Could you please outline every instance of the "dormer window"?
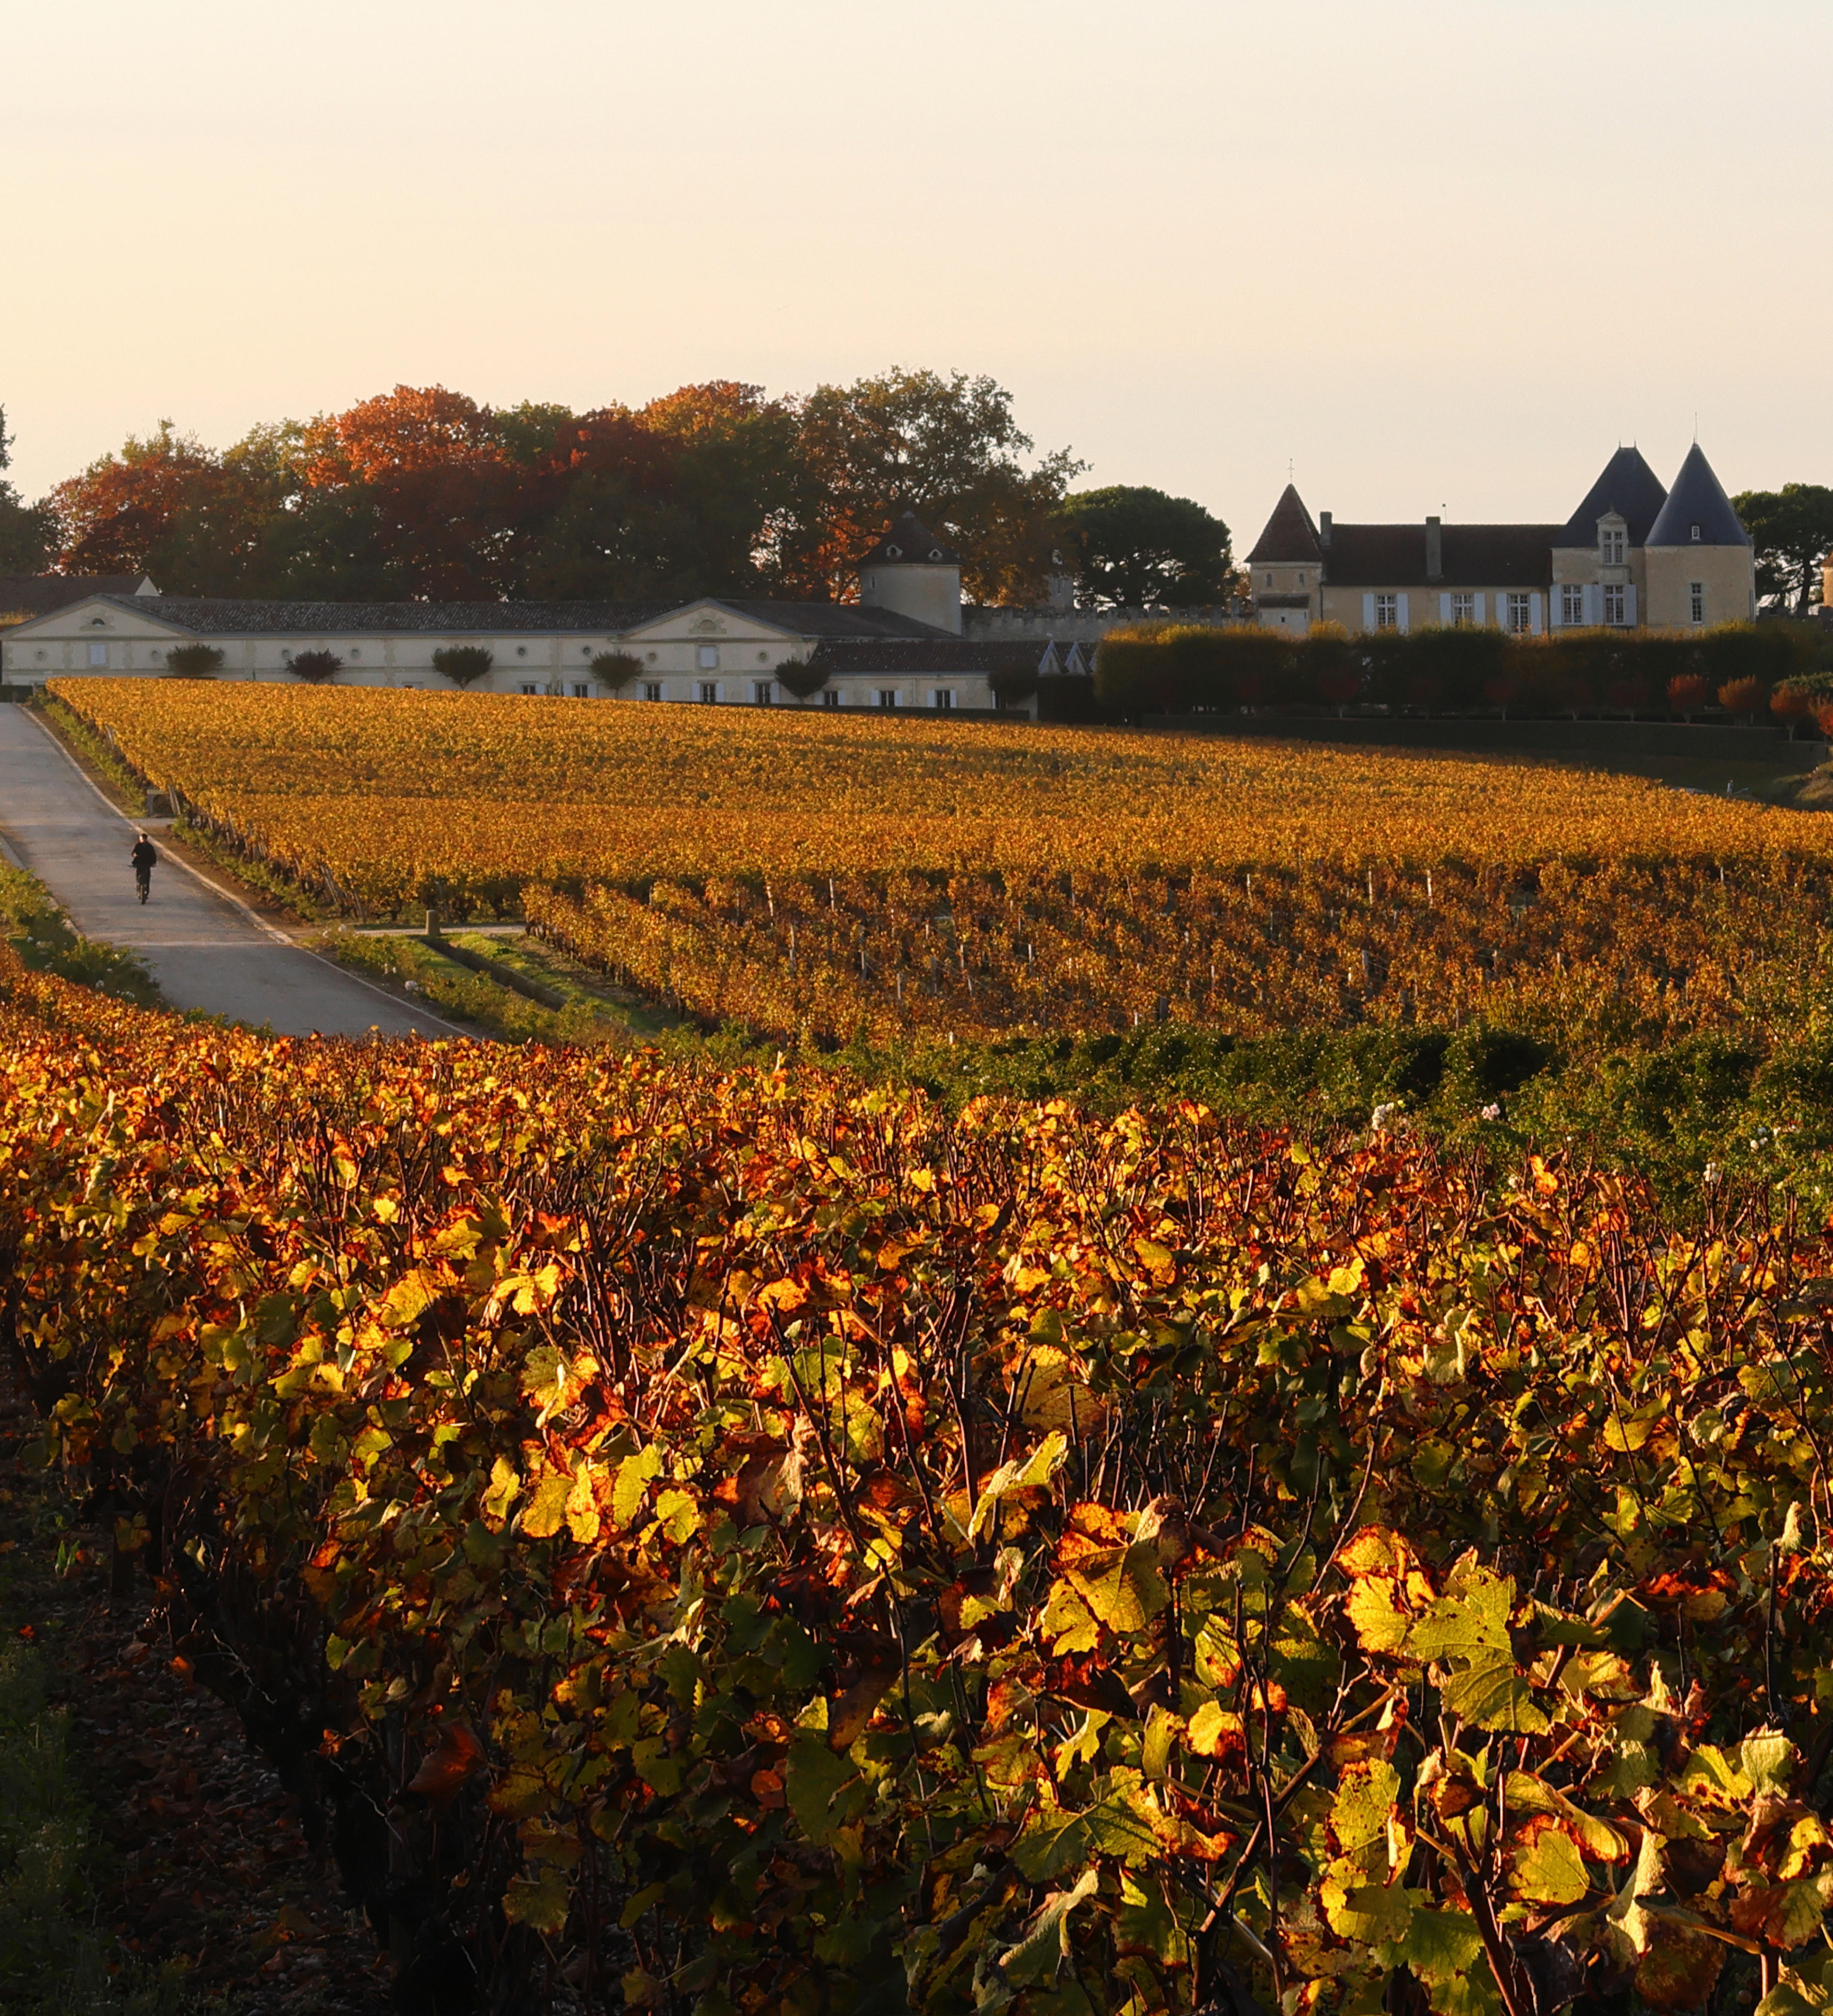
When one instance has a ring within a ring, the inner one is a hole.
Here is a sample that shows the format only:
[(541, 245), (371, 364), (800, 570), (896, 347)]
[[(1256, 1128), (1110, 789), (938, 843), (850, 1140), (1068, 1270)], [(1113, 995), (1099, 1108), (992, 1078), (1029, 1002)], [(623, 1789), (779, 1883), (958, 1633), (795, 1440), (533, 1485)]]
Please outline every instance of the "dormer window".
[(1626, 533), (1622, 527), (1605, 527), (1601, 530), (1601, 553), (1602, 563), (1605, 565), (1622, 565), (1625, 560)]
[(1702, 525), (1698, 523), (1693, 523), (1691, 526), (1691, 538), (1693, 542), (1700, 542), (1702, 538)]
[(902, 558), (901, 549), (894, 544), (885, 547), (886, 559), (895, 561)]

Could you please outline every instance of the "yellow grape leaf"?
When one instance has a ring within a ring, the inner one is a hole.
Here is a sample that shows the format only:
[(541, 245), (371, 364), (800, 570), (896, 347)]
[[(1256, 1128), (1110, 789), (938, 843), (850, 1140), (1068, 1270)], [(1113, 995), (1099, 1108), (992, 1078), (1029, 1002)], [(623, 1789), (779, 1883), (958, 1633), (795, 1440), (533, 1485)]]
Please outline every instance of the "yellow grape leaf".
[(385, 1328), (402, 1329), (416, 1319), (436, 1297), (422, 1271), (416, 1269), (396, 1283), (383, 1299), (376, 1312), (377, 1319)]
[(1404, 1937), (1417, 1903), (1424, 1899), (1425, 1892), (1410, 1890), (1399, 1883), (1369, 1883), (1355, 1862), (1344, 1860), (1330, 1863), (1320, 1888), (1320, 1900), (1326, 1921), (1338, 1937), (1370, 1946), (1387, 1945)]
[(1397, 1602), (1398, 1584), (1383, 1577), (1367, 1574), (1354, 1582), (1345, 1600), (1345, 1609), (1363, 1651), (1398, 1654), (1403, 1651), (1413, 1618)]
[(507, 1518), (510, 1506), (519, 1492), (520, 1480), (513, 1467), (505, 1456), (499, 1455), (493, 1463), (490, 1480), (483, 1499), (482, 1509), (486, 1521), (499, 1525)]
[(1417, 1658), (1430, 1660), (1455, 1656), (1475, 1659), (1503, 1654), (1513, 1656), (1507, 1621), (1514, 1604), (1514, 1587), (1512, 1579), (1497, 1577), (1479, 1568), (1467, 1574), (1454, 1592), (1439, 1598), (1413, 1626), (1407, 1649)]
[(1789, 1738), (1772, 1731), (1760, 1731), (1745, 1739), (1738, 1752), (1741, 1772), (1756, 1792), (1787, 1793), (1793, 1775), (1798, 1754)]
[(1042, 1628), (1051, 1638), (1053, 1654), (1093, 1651), (1099, 1642), (1099, 1627), (1093, 1616), (1070, 1582), (1060, 1579), (1053, 1583), (1044, 1613)]
[(1411, 1555), (1405, 1541), (1389, 1529), (1377, 1525), (1365, 1525), (1352, 1535), (1337, 1555), (1337, 1565), (1352, 1579), (1374, 1575), (1395, 1578), (1404, 1575), (1410, 1564)]
[(1048, 1485), (1061, 1467), (1068, 1451), (1068, 1438), (1060, 1431), (1053, 1431), (1028, 1458), (1021, 1461), (1015, 1460), (998, 1467), (984, 1481), (967, 1531), (968, 1539), (975, 1540), (992, 1530), (1001, 1499), (1007, 1492)]
[(1517, 1672), (1511, 1657), (1503, 1656), (1484, 1660), (1446, 1676), (1440, 1690), (1446, 1705), (1464, 1720), (1482, 1729), (1525, 1733), (1543, 1733), (1550, 1726), (1547, 1717), (1533, 1702), (1531, 1688)]
[(1548, 1820), (1532, 1823), (1536, 1828), (1513, 1859), (1509, 1880), (1518, 1895), (1529, 1903), (1565, 1905), (1578, 1903), (1587, 1895), (1590, 1886), (1577, 1846), (1558, 1823)]
[(1197, 1755), (1212, 1758), (1244, 1747), (1243, 1723), (1240, 1714), (1222, 1708), (1217, 1701), (1212, 1700), (1203, 1704), (1190, 1720), (1187, 1738), (1188, 1747)]
[(600, 1518), (594, 1492), (591, 1464), (582, 1462), (565, 1501), (564, 1519), (574, 1540), (579, 1544), (589, 1546), (597, 1540), (600, 1528)]
[(573, 1481), (564, 1472), (550, 1470), (543, 1474), (531, 1502), (521, 1514), (519, 1529), (524, 1536), (538, 1539), (553, 1536), (566, 1520)]
[(1158, 1566), (1157, 1542), (1147, 1539), (1124, 1548), (1094, 1549), (1065, 1567), (1065, 1574), (1095, 1617), (1118, 1635), (1138, 1633), (1164, 1610), (1169, 1600), (1169, 1593)]
[(613, 1491), (612, 1515), (619, 1528), (628, 1528), (644, 1501), (650, 1481), (662, 1474), (663, 1460), (659, 1447), (653, 1445), (620, 1462)]
[(1329, 1822), (1331, 1838), (1339, 1856), (1351, 1856), (1387, 1838), (1388, 1823), (1399, 1793), (1400, 1780), (1394, 1766), (1383, 1760), (1359, 1759), (1345, 1766), (1333, 1801)]

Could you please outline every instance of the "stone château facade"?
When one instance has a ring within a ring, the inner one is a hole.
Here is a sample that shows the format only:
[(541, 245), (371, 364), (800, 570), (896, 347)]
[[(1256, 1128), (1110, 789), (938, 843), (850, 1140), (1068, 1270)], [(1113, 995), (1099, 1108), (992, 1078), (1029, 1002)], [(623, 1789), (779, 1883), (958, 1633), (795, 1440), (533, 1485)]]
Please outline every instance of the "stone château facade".
[(1669, 491), (1635, 448), (1619, 448), (1565, 524), (1453, 525), (1435, 516), (1414, 524), (1337, 524), (1327, 511), (1314, 522), (1294, 487), (1288, 484), (1247, 561), (1261, 625), (1303, 634), (1316, 622), (1334, 622), (1355, 633), (1474, 625), (1525, 634), (1594, 627), (1686, 629), (1754, 619), (1756, 605), (1752, 542), (1701, 448), (1694, 445)]

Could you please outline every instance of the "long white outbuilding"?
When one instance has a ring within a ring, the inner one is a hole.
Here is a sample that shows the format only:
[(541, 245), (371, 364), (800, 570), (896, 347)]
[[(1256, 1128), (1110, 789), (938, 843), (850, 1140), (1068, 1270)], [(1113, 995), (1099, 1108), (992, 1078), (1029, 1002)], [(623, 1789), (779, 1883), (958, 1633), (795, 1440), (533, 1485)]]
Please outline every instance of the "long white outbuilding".
[[(479, 647), (490, 653), (490, 669), (470, 683), (470, 690), (657, 703), (773, 704), (792, 697), (780, 675), (791, 667), (823, 675), (808, 704), (834, 707), (987, 711), (1001, 707), (996, 683), (1007, 689), (1006, 712), (1035, 714), (1036, 702), (1021, 692), (1029, 677), (1083, 671), (1082, 646), (1043, 637), (979, 641), (960, 635), (960, 563), (906, 515), (862, 562), (858, 603), (721, 599), (634, 602), (338, 603), (167, 596), (152, 591), (93, 593), (7, 628), (0, 641), (0, 677), (13, 686), (76, 677), (157, 676), (169, 671), (175, 647), (203, 644), (219, 653), (218, 678), (290, 682), (304, 655), (330, 653), (337, 684), (432, 688), (451, 685), (434, 655), (454, 646)], [(637, 669), (615, 684), (594, 667), (609, 653), (636, 661)]]

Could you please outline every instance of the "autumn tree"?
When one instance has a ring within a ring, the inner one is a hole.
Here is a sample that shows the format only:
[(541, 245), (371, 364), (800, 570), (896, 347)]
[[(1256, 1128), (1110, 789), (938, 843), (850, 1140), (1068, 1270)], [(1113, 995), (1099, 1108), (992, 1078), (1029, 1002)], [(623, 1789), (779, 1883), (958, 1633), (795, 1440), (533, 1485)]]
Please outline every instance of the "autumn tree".
[(1224, 603), (1234, 589), (1230, 529), (1198, 502), (1146, 486), (1113, 486), (1069, 494), (1061, 502), (1060, 514), (1080, 597), (1095, 607), (1176, 607)]
[(220, 482), (220, 459), (193, 437), (178, 434), (169, 418), (146, 438), (129, 436), (119, 455), (106, 455), (54, 488), (48, 499), (56, 527), (58, 565), (64, 571), (81, 575), (147, 572), (151, 556), (184, 512), (202, 506)]
[(908, 508), (963, 553), (964, 589), (981, 602), (1039, 600), (1052, 543), (1052, 523), (1069, 481), (1083, 466), (1068, 450), (1052, 451), (1028, 470), (1022, 459), (1035, 446), (1013, 417), (1011, 394), (990, 377), (898, 369), (845, 386), (821, 386), (800, 403), (796, 503), (776, 538), (772, 569), (785, 593), (838, 597), (853, 592), (855, 563), (900, 510)]
[(1053, 563), (1055, 513), (1078, 463), (1062, 451), (1027, 466), (1032, 443), (1012, 419), (1010, 395), (989, 378), (899, 370), (790, 400), (733, 380), (686, 386), (636, 411), (613, 405), (580, 414), (552, 401), (496, 410), (442, 387), (399, 386), (340, 412), (257, 429), (220, 455), (166, 423), (61, 485), (52, 499), (59, 564), (72, 572), (147, 571), (172, 592), (341, 599), (542, 598), (685, 600), (698, 595), (851, 596), (858, 557), (899, 509), (911, 507), (963, 552), (967, 592), (983, 600), (1036, 600)]

